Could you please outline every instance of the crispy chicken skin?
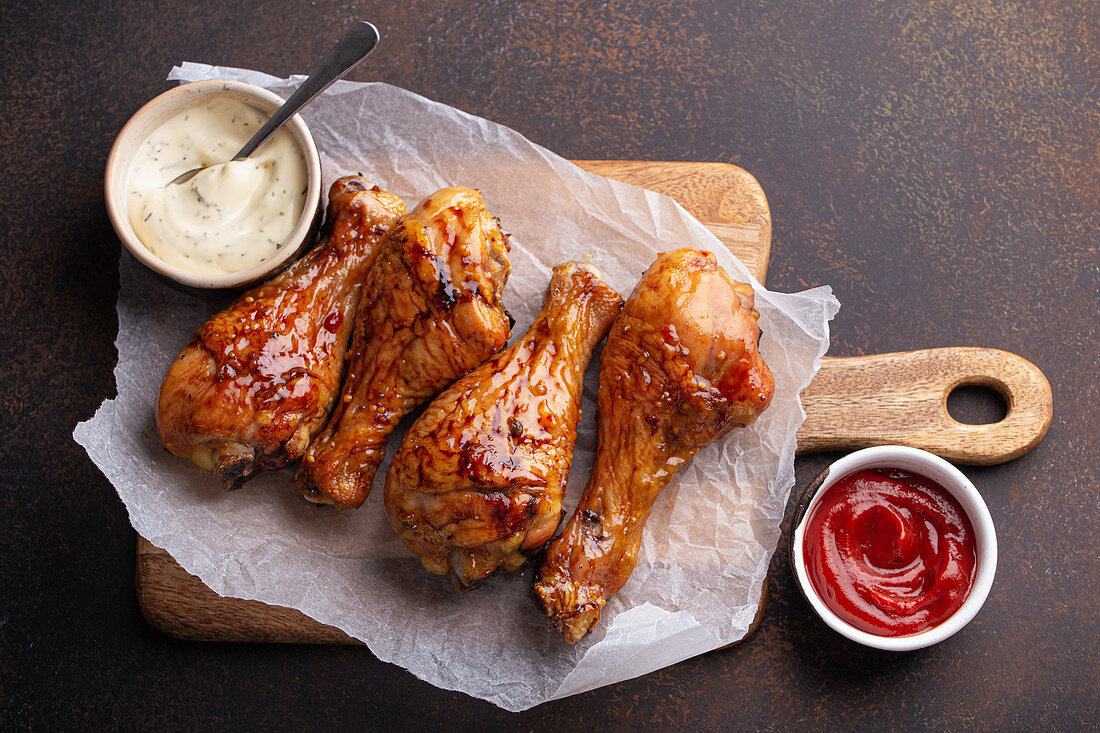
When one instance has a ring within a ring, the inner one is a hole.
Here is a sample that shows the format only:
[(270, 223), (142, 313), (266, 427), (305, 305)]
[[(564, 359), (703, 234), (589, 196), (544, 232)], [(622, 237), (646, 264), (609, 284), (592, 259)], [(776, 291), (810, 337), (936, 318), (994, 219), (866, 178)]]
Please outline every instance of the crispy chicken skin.
[(457, 588), (468, 589), (497, 570), (516, 571), (551, 538), (562, 516), (561, 506), (580, 417), (584, 374), (595, 347), (603, 338), (622, 305), (622, 299), (604, 280), (598, 269), (588, 264), (566, 263), (554, 269), (542, 310), (524, 337), (445, 390), (411, 426), (389, 469), (385, 490), (385, 507), (390, 523), (408, 548), (418, 555), (427, 570), (441, 575), (453, 570)]
[(580, 640), (598, 621), (605, 602), (624, 585), (635, 566), (643, 529), (654, 500), (679, 468), (703, 447), (735, 427), (749, 424), (769, 405), (774, 388), (773, 376), (757, 351), (758, 329), (751, 288), (733, 281), (709, 252), (683, 249), (660, 255), (640, 281), (611, 328), (602, 356), (598, 391), (599, 441), (595, 467), (578, 507), (561, 534), (550, 543), (532, 589), (536, 600), (569, 644)]
[(433, 193), (394, 226), (368, 276), (355, 324), (348, 373), (339, 403), (326, 426), (309, 447), (298, 470), (297, 480), (304, 497), (314, 502), (359, 507), (370, 492), (373, 477), (384, 456), (387, 439), (401, 418), (502, 348), (510, 335), (510, 318), (501, 304), (502, 292), (510, 271), (507, 237), (476, 191), (455, 186)]
[(329, 193), (327, 238), (294, 265), (269, 282), (249, 291), (201, 326), (169, 368), (161, 388), (156, 411), (157, 432), (168, 450), (217, 475), (226, 489), (235, 489), (264, 469), (280, 469), (298, 458), (324, 423), (339, 390), (354, 312), (360, 298), (360, 284), (374, 261), (386, 232), (407, 210), (402, 200), (355, 175), (335, 181)]

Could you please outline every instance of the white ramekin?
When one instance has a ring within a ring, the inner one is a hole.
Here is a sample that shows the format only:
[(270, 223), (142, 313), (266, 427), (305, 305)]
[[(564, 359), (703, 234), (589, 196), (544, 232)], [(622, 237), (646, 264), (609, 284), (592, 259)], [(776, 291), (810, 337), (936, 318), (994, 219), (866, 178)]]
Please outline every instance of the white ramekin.
[(199, 274), (168, 264), (149, 251), (134, 232), (129, 220), (127, 205), (126, 179), (132, 161), (144, 141), (157, 127), (182, 110), (192, 107), (211, 95), (230, 95), (270, 115), (284, 102), (279, 96), (258, 86), (236, 81), (211, 80), (180, 85), (156, 97), (144, 105), (126, 124), (117, 137), (108, 156), (105, 179), (105, 200), (112, 224), (123, 244), (137, 260), (158, 274), (189, 287), (208, 289), (243, 287), (269, 278), (291, 263), (312, 241), (316, 224), (321, 213), (321, 168), (317, 147), (304, 121), (296, 114), (285, 123), (303, 153), (307, 166), (308, 184), (306, 198), (300, 218), (287, 240), (275, 254), (252, 268), (240, 272), (214, 275)]
[[(873, 447), (854, 452), (833, 463), (814, 479), (805, 490), (796, 509), (790, 546), (790, 564), (800, 590), (818, 616), (832, 629), (851, 640), (869, 647), (892, 651), (909, 651), (933, 645), (950, 637), (972, 620), (984, 603), (992, 586), (997, 564), (997, 545), (994, 525), (986, 504), (978, 491), (965, 475), (954, 466), (938, 456), (918, 449), (891, 445)], [(805, 566), (803, 548), (806, 518), (810, 516), (825, 491), (839, 480), (857, 471), (875, 468), (894, 468), (922, 475), (941, 485), (957, 499), (970, 519), (975, 535), (976, 569), (973, 585), (965, 602), (954, 614), (933, 628), (915, 635), (896, 637), (879, 636), (854, 627), (831, 611), (813, 587)]]

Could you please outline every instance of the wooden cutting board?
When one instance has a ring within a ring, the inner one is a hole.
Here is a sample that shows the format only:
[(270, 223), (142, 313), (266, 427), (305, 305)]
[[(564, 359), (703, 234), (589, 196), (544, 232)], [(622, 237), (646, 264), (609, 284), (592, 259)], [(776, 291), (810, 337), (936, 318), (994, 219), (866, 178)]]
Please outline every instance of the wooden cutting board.
[[(923, 448), (958, 463), (992, 464), (1014, 459), (1034, 447), (1044, 435), (1052, 418), (1051, 390), (1046, 379), (1034, 365), (1013, 354), (986, 348), (944, 348), (920, 351), (823, 360), (820, 372), (801, 396), (807, 417), (798, 434), (798, 452), (851, 449), (890, 443)], [(217, 595), (176, 563), (169, 554), (139, 537), (136, 576), (139, 605), (150, 623), (172, 636), (193, 640), (307, 643), (358, 643), (339, 630), (316, 622), (296, 610)], [(756, 180), (747, 172), (729, 164), (705, 163), (577, 161), (583, 169), (672, 196), (721, 240), (761, 282), (765, 281), (771, 241), (771, 219), (765, 195)], [(958, 386), (988, 386), (1003, 395), (1008, 410), (1005, 418), (995, 424), (969, 425), (956, 422), (946, 411), (947, 396)], [(669, 241), (669, 250), (682, 243)]]

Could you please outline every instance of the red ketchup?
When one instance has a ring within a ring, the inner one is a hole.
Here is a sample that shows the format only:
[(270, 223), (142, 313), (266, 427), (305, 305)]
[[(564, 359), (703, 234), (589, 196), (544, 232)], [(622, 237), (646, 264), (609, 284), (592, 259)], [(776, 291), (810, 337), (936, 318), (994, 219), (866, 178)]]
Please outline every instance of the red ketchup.
[(974, 533), (970, 520), (956, 499), (940, 485), (925, 476), (894, 469), (861, 470), (842, 478), (826, 490), (806, 521), (802, 554), (813, 587), (832, 612), (856, 628), (875, 635), (893, 637), (908, 636), (928, 630), (950, 617), (965, 602), (975, 578), (976, 554)]

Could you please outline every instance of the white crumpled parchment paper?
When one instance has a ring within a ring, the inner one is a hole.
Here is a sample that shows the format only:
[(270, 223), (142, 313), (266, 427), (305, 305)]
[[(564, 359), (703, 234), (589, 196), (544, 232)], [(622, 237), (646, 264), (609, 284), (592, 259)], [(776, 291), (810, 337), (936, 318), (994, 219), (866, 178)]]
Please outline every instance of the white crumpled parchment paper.
[[(326, 189), (336, 177), (355, 171), (404, 198), (410, 207), (441, 186), (475, 186), (512, 236), (512, 273), (504, 301), (517, 320), (513, 334), (522, 334), (538, 312), (553, 265), (590, 256), (625, 298), (658, 252), (686, 245), (712, 250), (732, 275), (755, 286), (763, 336), (761, 349), (776, 378), (775, 400), (760, 420), (702, 451), (663, 492), (649, 520), (637, 568), (623, 590), (609, 602), (594, 633), (573, 647), (565, 644), (529, 598), (530, 572), (492, 578), (474, 591), (459, 596), (447, 579), (427, 574), (389, 528), (380, 505), (386, 465), (379, 471), (372, 494), (362, 509), (339, 512), (301, 500), (289, 471), (261, 476), (236, 493), (225, 493), (211, 475), (164, 451), (155, 433), (154, 405), (164, 371), (200, 323), (230, 301), (224, 294), (199, 299), (166, 286), (126, 255), (120, 262), (117, 398), (105, 401), (92, 419), (77, 426), (73, 435), (116, 488), (136, 530), (221, 594), (293, 607), (366, 643), (378, 658), (400, 665), (435, 686), (461, 691), (514, 711), (637, 676), (742, 639), (755, 615), (794, 475), (795, 434), (804, 417), (797, 395), (815, 374), (829, 341), (828, 323), (839, 306), (827, 287), (787, 295), (766, 291), (714, 236), (669, 198), (584, 172), (510, 129), (385, 84), (339, 82), (303, 112), (321, 152)], [(583, 417), (566, 502), (571, 512), (594, 464), (596, 359), (586, 375)], [(186, 63), (169, 74), (182, 82), (219, 77), (257, 83), (287, 98), (303, 77), (282, 80), (253, 71)]]

